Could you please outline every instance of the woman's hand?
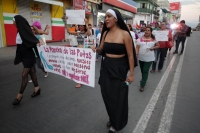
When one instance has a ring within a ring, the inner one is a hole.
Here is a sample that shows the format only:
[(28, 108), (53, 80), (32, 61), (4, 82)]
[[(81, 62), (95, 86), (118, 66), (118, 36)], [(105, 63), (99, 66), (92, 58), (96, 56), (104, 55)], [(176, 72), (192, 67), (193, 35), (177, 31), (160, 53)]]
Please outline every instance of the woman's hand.
[(67, 21), (68, 17), (68, 16), (66, 16), (65, 18)]
[(86, 19), (85, 17), (84, 22), (87, 23), (87, 18)]
[(125, 82), (128, 82), (130, 84), (135, 80), (134, 75), (129, 75), (126, 80)]
[(48, 25), (47, 24), (45, 29), (50, 29), (50, 26)]
[(91, 46), (92, 51), (95, 53), (96, 52), (96, 48), (93, 44), (93, 46)]
[(155, 49), (153, 48), (148, 49), (151, 51), (152, 51)]

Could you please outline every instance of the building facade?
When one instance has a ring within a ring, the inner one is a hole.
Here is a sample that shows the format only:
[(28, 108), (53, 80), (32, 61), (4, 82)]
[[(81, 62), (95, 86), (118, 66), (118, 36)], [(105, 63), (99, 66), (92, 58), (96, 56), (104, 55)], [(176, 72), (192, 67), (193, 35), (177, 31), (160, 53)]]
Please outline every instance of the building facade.
[(156, 0), (135, 0), (135, 3), (136, 1), (138, 5), (137, 6), (138, 12), (135, 16), (134, 20), (134, 24), (138, 24), (139, 25), (144, 24), (142, 23), (149, 24), (154, 23), (158, 21), (159, 13), (157, 11), (157, 7), (159, 6), (156, 2)]
[(48, 42), (58, 41), (62, 41), (67, 38), (67, 34), (65, 28), (64, 13), (65, 13), (67, 9), (76, 9), (76, 11), (78, 6), (80, 10), (85, 10), (86, 18), (88, 18), (88, 23), (97, 23), (97, 5), (99, 4), (99, 0), (53, 0), (55, 1), (49, 0), (0, 0), (0, 38), (2, 42), (0, 42), (0, 47), (13, 46), (17, 45), (16, 44), (15, 39), (16, 39), (17, 29), (13, 24), (13, 17), (16, 15), (21, 15), (25, 18), (26, 18), (30, 25), (34, 24), (32, 23), (36, 21), (37, 21), (41, 22), (42, 28), (43, 30), (48, 24), (51, 28), (50, 29), (49, 35), (45, 35), (47, 43)]
[(170, 4), (170, 10), (172, 14), (172, 18), (173, 22), (179, 22), (180, 21), (181, 13), (181, 3), (179, 2), (173, 2), (171, 3)]
[(98, 21), (104, 21), (105, 12), (109, 9), (115, 9), (120, 10), (118, 11), (122, 14), (123, 20), (124, 18), (125, 23), (129, 24), (133, 24), (133, 20), (135, 15), (137, 12), (137, 3), (132, 0), (119, 0), (121, 1), (117, 0), (102, 0), (102, 3), (98, 6), (99, 12), (98, 14), (102, 14), (101, 15), (98, 19)]

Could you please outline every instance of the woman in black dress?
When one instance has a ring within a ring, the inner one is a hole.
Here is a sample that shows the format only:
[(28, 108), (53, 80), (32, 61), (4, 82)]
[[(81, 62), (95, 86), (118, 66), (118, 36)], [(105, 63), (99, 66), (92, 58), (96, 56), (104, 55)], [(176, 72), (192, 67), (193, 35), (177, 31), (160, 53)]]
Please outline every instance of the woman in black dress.
[[(105, 18), (105, 22), (103, 27), (101, 39), (99, 48), (93, 48), (93, 50), (100, 54), (101, 54), (105, 57), (103, 61), (101, 66), (99, 82), (101, 89), (102, 96), (104, 101), (109, 118), (109, 121), (107, 125), (110, 128), (108, 133), (113, 133), (120, 130), (125, 127), (128, 121), (128, 85), (134, 81), (134, 68), (137, 64), (137, 62), (134, 45), (130, 32), (125, 24), (121, 15), (119, 11), (114, 9), (109, 9), (106, 13)], [(127, 73), (130, 69), (129, 74)]]
[(39, 41), (34, 35), (31, 30), (30, 26), (26, 19), (20, 15), (16, 15), (13, 19), (13, 23), (16, 27), (18, 30), (18, 31), (16, 39), (17, 47), (16, 52), (16, 56), (14, 62), (15, 66), (16, 65), (22, 62), (24, 67), (22, 73), (22, 81), (20, 90), (17, 96), (13, 102), (12, 104), (14, 105), (18, 105), (23, 97), (23, 93), (27, 85), (28, 81), (28, 74), (30, 74), (32, 80), (35, 88), (33, 93), (30, 97), (34, 97), (40, 94), (41, 89), (39, 88), (36, 75), (33, 68), (35, 61), (35, 55), (32, 48), (34, 48), (37, 54), (38, 52), (36, 46), (39, 42)]

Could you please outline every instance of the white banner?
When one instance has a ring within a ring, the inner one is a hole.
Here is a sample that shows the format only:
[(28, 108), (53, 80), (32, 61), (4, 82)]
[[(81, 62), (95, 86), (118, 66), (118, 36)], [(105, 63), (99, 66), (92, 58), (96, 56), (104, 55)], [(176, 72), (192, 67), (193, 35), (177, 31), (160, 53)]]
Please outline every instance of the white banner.
[(66, 10), (66, 16), (68, 17), (67, 22), (67, 24), (74, 24), (85, 25), (85, 20), (84, 22), (85, 16), (85, 10)]
[(45, 71), (54, 73), (63, 76), (76, 82), (82, 84), (94, 87), (95, 83), (95, 63), (96, 53), (94, 53), (91, 49), (79, 48), (70, 47), (58, 46), (50, 46), (44, 45), (46, 46), (42, 46), (38, 47), (38, 50), (40, 57), (45, 69)]
[(160, 31), (153, 31), (154, 36), (155, 34), (156, 41), (168, 41), (169, 36), (168, 38), (169, 31), (168, 30), (162, 31), (158, 30)]

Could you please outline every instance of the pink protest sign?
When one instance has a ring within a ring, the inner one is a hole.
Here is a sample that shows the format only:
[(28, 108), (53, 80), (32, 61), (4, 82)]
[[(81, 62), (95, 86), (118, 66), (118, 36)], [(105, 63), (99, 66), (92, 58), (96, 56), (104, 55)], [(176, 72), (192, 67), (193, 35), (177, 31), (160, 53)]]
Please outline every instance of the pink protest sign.
[(38, 47), (39, 54), (45, 69), (45, 71), (54, 73), (63, 76), (76, 82), (79, 83), (93, 87), (94, 87), (95, 81), (95, 59), (96, 55), (95, 54), (91, 49), (79, 48), (68, 47), (58, 46), (50, 46), (44, 45), (46, 46), (42, 46)]

